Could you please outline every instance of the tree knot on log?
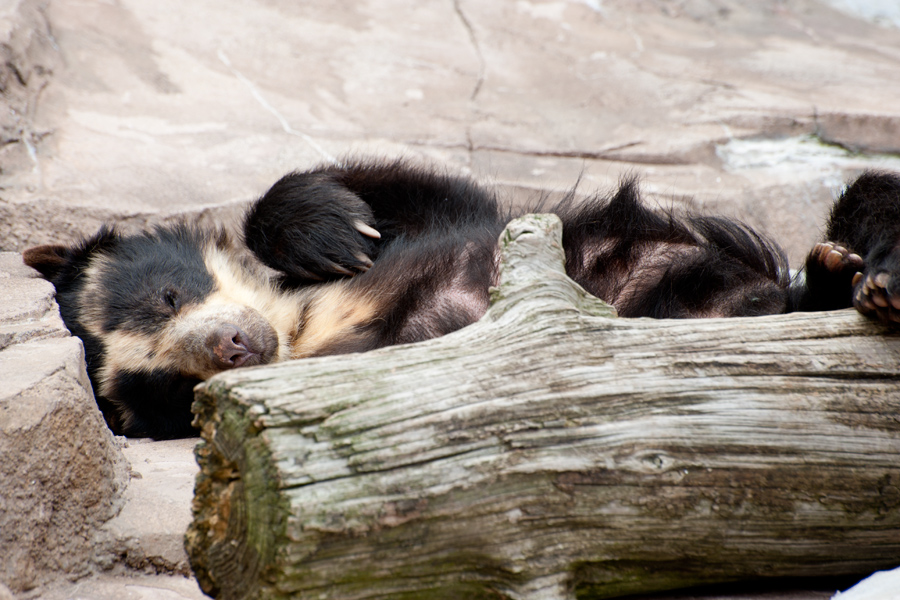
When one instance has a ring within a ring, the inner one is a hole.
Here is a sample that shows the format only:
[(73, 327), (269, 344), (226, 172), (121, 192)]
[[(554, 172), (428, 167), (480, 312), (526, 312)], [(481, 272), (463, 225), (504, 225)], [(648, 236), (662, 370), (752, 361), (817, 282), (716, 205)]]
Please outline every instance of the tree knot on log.
[(486, 316), (487, 320), (496, 320), (518, 307), (525, 313), (537, 312), (545, 313), (576, 310), (594, 316), (615, 317), (616, 313), (613, 307), (588, 293), (579, 285), (567, 277), (565, 269), (565, 255), (562, 245), (562, 223), (556, 215), (548, 214), (523, 216), (510, 222), (499, 239), (500, 259), (500, 274), (498, 287), (491, 289), (491, 308)]

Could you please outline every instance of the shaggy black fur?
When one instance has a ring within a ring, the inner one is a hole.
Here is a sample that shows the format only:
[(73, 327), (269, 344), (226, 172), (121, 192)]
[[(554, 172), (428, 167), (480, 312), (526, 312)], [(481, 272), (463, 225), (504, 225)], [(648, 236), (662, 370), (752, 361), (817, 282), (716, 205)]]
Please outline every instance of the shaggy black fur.
[[(405, 263), (402, 270), (395, 269), (386, 279), (392, 287), (416, 280), (410, 294), (432, 296), (463, 270), (456, 258), (467, 247), (466, 256), (479, 255), (481, 260), (467, 260), (467, 287), (473, 294), (488, 287), (494, 274), (489, 259), (499, 233), (512, 215), (501, 209), (493, 194), (468, 179), (436, 173), (399, 163), (377, 164), (361, 163), (287, 175), (270, 189), (251, 210), (246, 221), (245, 238), (248, 247), (269, 266), (288, 275), (287, 283), (294, 286), (366, 271), (366, 255), (377, 262), (388, 255)], [(652, 211), (642, 204), (635, 180), (626, 180), (612, 197), (599, 196), (577, 203), (572, 195), (556, 206), (539, 210), (558, 214), (563, 221), (568, 274), (591, 293), (615, 305), (621, 316), (667, 318), (769, 314), (786, 310), (789, 282), (787, 263), (781, 249), (746, 226), (727, 219)], [(361, 220), (381, 232), (381, 239), (369, 238), (352, 225)]]

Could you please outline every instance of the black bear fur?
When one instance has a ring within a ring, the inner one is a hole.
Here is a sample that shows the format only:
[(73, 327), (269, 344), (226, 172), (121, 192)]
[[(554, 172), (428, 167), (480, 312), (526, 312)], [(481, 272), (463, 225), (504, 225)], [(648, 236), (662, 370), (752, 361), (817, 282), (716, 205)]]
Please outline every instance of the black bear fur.
[[(497, 237), (513, 214), (487, 189), (469, 179), (401, 161), (360, 161), (287, 174), (249, 208), (244, 224), (244, 244), (258, 260), (249, 260), (224, 234), (179, 224), (135, 235), (122, 235), (109, 227), (74, 246), (48, 245), (26, 250), (24, 260), (55, 284), (62, 317), (72, 332), (84, 341), (88, 370), (99, 404), (115, 433), (166, 438), (194, 435), (190, 413), (193, 385), (222, 370), (292, 358), (363, 351), (441, 336), (478, 320), (489, 305), (488, 289), (497, 279)], [(868, 172), (847, 188), (833, 208), (825, 240), (811, 251), (802, 276), (791, 280), (785, 255), (777, 245), (742, 223), (723, 218), (648, 209), (641, 201), (636, 181), (629, 178), (614, 193), (576, 201), (574, 192), (552, 207), (531, 207), (562, 218), (567, 273), (588, 291), (615, 306), (621, 317), (675, 318), (753, 316), (800, 310), (824, 310), (851, 307), (885, 321), (900, 322), (900, 177)], [(279, 273), (272, 278), (259, 262)]]

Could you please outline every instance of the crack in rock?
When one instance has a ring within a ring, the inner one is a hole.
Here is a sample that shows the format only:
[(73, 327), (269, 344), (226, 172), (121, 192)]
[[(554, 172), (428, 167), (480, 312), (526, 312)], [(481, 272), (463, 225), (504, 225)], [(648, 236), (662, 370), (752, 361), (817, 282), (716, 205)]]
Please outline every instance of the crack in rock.
[(485, 80), (485, 74), (486, 68), (485, 61), (477, 36), (471, 23), (463, 11), (459, 0), (453, 0), (453, 4), (454, 10), (463, 26), (466, 31), (478, 60), (479, 65), (477, 79), (469, 99), (471, 101), (475, 101)]
[(267, 111), (274, 115), (279, 122), (283, 130), (287, 133), (301, 138), (311, 147), (315, 150), (326, 160), (335, 165), (339, 164), (339, 161), (310, 136), (304, 132), (294, 129), (285, 117), (272, 105), (267, 101), (255, 84), (233, 66), (230, 60), (222, 49), (218, 49), (217, 55), (219, 59), (239, 81), (247, 87), (255, 100)]

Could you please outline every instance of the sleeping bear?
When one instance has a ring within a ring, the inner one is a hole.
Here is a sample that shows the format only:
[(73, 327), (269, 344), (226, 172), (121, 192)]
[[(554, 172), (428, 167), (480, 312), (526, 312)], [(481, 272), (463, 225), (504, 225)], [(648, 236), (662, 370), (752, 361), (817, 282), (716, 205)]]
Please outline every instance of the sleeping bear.
[[(489, 305), (489, 288), (497, 282), (497, 238), (512, 215), (490, 191), (467, 178), (404, 162), (358, 161), (287, 174), (250, 207), (243, 224), (243, 246), (222, 233), (179, 224), (129, 236), (107, 227), (77, 245), (45, 245), (25, 251), (23, 260), (55, 284), (60, 311), (68, 328), (84, 342), (88, 371), (98, 402), (112, 430), (120, 435), (171, 438), (195, 435), (190, 409), (195, 385), (220, 371), (295, 358), (355, 352), (442, 336), (478, 320)], [(900, 206), (900, 177), (868, 172), (849, 186), (833, 208), (825, 241), (812, 249), (805, 266), (805, 277), (791, 279), (785, 255), (777, 245), (741, 223), (717, 217), (652, 210), (642, 204), (635, 181), (626, 179), (614, 193), (577, 201), (573, 192), (554, 206), (532, 207), (529, 212), (553, 212), (562, 219), (567, 273), (588, 291), (614, 306), (622, 317), (673, 318), (751, 316), (798, 310), (825, 310), (852, 307), (885, 321), (900, 321)]]

